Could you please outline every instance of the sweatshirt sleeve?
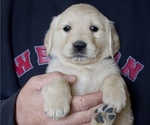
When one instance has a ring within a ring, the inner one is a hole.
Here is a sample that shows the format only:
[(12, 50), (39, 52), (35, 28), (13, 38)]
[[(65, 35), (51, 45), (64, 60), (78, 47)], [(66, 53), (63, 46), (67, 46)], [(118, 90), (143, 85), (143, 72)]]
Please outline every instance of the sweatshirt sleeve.
[(1, 113), (0, 119), (1, 117), (1, 125), (16, 125), (15, 111), (16, 109), (16, 101), (19, 91), (7, 99), (5, 100), (1, 100), (1, 112), (0, 115)]

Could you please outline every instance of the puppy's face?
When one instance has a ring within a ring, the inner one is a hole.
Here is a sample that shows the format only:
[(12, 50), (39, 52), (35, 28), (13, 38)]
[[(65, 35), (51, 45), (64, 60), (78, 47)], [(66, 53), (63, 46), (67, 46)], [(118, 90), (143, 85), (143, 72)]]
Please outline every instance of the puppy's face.
[(96, 9), (93, 7), (89, 5), (83, 4), (77, 4), (79, 5), (74, 5), (69, 8), (63, 12), (63, 13), (53, 19), (53, 20), (45, 38), (45, 44), (47, 49), (47, 53), (56, 56), (62, 60), (65, 61), (75, 64), (81, 64), (83, 65), (92, 63), (98, 61), (102, 60), (110, 56), (113, 56), (119, 48), (119, 43), (118, 36), (115, 31), (113, 24)]

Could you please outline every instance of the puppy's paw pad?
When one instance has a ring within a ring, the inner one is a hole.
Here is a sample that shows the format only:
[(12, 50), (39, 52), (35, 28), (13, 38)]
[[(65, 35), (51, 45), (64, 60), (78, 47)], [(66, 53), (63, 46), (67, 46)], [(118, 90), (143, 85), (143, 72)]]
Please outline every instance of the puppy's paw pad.
[(102, 125), (106, 125), (107, 124), (112, 125), (116, 117), (116, 110), (111, 106), (105, 105), (100, 108), (95, 110), (94, 116), (94, 120), (99, 124)]

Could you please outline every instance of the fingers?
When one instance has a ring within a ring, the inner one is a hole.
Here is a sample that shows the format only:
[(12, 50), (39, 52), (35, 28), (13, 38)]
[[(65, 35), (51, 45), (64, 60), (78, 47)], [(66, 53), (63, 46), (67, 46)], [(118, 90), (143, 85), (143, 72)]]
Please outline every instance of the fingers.
[(77, 112), (71, 114), (60, 120), (59, 122), (70, 125), (90, 125), (91, 120), (94, 113), (96, 109), (98, 109), (101, 105), (102, 104), (95, 106), (90, 109), (85, 111)]
[(32, 85), (35, 89), (40, 91), (45, 85), (49, 83), (53, 80), (58, 78), (62, 78), (60, 77), (64, 78), (71, 84), (75, 83), (76, 79), (77, 79), (75, 75), (69, 75), (63, 74), (59, 72), (51, 72), (53, 73), (42, 74), (44, 75), (39, 75), (32, 77), (29, 81), (31, 87)]
[(71, 108), (71, 113), (76, 112), (88, 110), (88, 109), (97, 105), (101, 103), (102, 103), (102, 93), (100, 92), (96, 92), (98, 93), (94, 93), (81, 96), (74, 96), (71, 103), (72, 110)]
[(61, 124), (68, 125), (90, 125), (90, 122), (93, 115), (95, 111), (95, 110), (99, 108), (102, 101), (102, 93), (100, 92), (96, 92), (98, 93), (94, 93), (81, 96), (74, 96), (73, 99), (71, 103), (71, 110), (70, 114), (69, 114), (65, 117), (61, 119), (56, 120), (56, 121), (54, 120), (55, 123), (53, 124), (57, 125), (61, 123)]

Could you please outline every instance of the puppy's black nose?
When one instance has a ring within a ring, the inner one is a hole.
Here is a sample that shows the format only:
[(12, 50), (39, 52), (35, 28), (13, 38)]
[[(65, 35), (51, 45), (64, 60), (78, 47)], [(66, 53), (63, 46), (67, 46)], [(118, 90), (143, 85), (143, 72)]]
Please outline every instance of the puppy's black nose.
[(74, 43), (73, 42), (73, 46), (75, 50), (79, 52), (83, 51), (86, 47), (86, 43), (82, 41), (78, 41)]

